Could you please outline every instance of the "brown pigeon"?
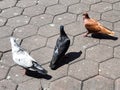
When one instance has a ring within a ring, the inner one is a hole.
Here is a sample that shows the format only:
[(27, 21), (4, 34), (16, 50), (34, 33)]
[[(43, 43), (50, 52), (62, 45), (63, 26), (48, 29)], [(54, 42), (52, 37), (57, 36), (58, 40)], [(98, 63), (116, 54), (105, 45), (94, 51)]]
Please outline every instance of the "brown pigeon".
[(95, 33), (93, 34), (98, 33), (107, 35), (114, 36), (114, 32), (100, 24), (99, 22), (89, 17), (88, 13), (84, 13), (83, 15), (83, 19), (84, 23), (85, 26), (88, 31), (85, 35), (85, 38), (88, 34), (93, 33)]

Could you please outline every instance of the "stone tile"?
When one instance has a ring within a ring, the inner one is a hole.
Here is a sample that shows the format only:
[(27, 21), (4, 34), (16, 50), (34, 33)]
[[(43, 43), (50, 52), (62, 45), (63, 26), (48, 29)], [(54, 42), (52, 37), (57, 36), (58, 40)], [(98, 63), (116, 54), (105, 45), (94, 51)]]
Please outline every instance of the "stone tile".
[(0, 63), (0, 74), (1, 72), (0, 76), (0, 80), (6, 78), (6, 76), (9, 70), (9, 69), (10, 68), (5, 65), (1, 63), (1, 60)]
[(0, 38), (6, 37), (11, 35), (13, 31), (13, 28), (12, 28), (8, 26), (2, 26), (4, 27), (0, 27)]
[(25, 9), (23, 13), (23, 15), (32, 16), (38, 15), (44, 13), (45, 7), (40, 5), (35, 5), (37, 6), (33, 6), (26, 8)]
[(53, 36), (59, 33), (59, 30), (58, 25), (54, 24), (48, 24), (50, 25), (46, 25), (39, 28), (38, 34), (42, 36), (49, 37)]
[(11, 49), (11, 47), (10, 43), (9, 38), (4, 38), (0, 40), (0, 51), (3, 52), (7, 51)]
[(22, 48), (23, 47), (27, 50), (29, 51), (40, 48), (44, 46), (45, 46), (47, 39), (47, 38), (42, 37), (38, 35), (34, 35), (36, 36), (29, 37), (23, 40), (22, 44)]
[(104, 2), (99, 2), (101, 3), (94, 4), (91, 6), (91, 10), (97, 12), (101, 12), (99, 13), (107, 11), (112, 9), (112, 4)]
[(36, 16), (31, 19), (30, 23), (34, 25), (41, 26), (51, 23), (53, 19), (53, 16), (51, 15), (45, 14), (41, 14), (43, 15)]
[(45, 47), (43, 48), (41, 48), (37, 50), (31, 52), (31, 56), (35, 59), (36, 59), (36, 60), (39, 64), (43, 64), (49, 62), (51, 60), (53, 52), (53, 49)]
[(38, 4), (45, 6), (45, 7), (53, 5), (58, 3), (58, 0), (38, 0)]
[(59, 3), (67, 6), (77, 3), (81, 2), (79, 1), (81, 0), (59, 0)]
[(120, 78), (120, 71), (119, 73), (120, 69), (120, 60), (115, 58), (111, 59), (107, 61), (100, 64), (99, 74), (103, 76), (108, 77), (114, 79), (118, 78), (119, 76)]
[(15, 64), (12, 58), (12, 53), (11, 52), (7, 52), (5, 53), (4, 53), (2, 57), (0, 62), (8, 66), (12, 66), (15, 65)]
[(94, 4), (100, 2), (102, 1), (100, 0), (88, 0), (84, 1), (86, 0), (81, 0), (82, 3), (90, 4)]
[(28, 24), (28, 23), (30, 19), (28, 16), (26, 16), (20, 15), (22, 16), (18, 16), (13, 18), (8, 19), (7, 25), (8, 25), (15, 28), (16, 27), (21, 26), (27, 24)]
[(70, 77), (65, 77), (63, 78), (62, 78), (56, 81), (52, 82), (50, 86), (50, 90), (80, 90), (81, 88), (81, 81), (79, 81)]
[(7, 19), (3, 17), (0, 16), (0, 26), (3, 26), (7, 21)]
[(89, 37), (84, 37), (83, 35), (79, 35), (74, 38), (74, 41), (73, 45), (77, 46), (75, 47), (80, 47), (80, 49), (85, 49), (94, 45), (98, 44), (99, 42), (99, 40), (98, 39), (94, 39)]
[(71, 65), (70, 65), (68, 74), (71, 76), (72, 76), (81, 80), (84, 80), (89, 78), (98, 74), (98, 64), (95, 62), (87, 60), (84, 60), (80, 61)]
[(113, 9), (116, 10), (120, 10), (120, 2), (115, 3), (113, 5)]
[(31, 6), (36, 5), (37, 1), (38, 0), (30, 0), (32, 1), (26, 0), (20, 0), (19, 2), (18, 0), (17, 6), (20, 7), (27, 7)]
[(89, 11), (89, 7), (91, 7), (87, 4), (83, 3), (78, 3), (80, 4), (75, 4), (70, 6), (68, 11), (75, 14), (80, 14), (84, 12)]
[(0, 1), (0, 9), (3, 9), (11, 7), (15, 5), (17, 1), (18, 0), (4, 0)]
[(54, 5), (49, 7), (48, 6), (45, 13), (53, 15), (61, 14), (67, 11), (67, 7), (63, 5), (57, 4), (58, 5)]
[(29, 24), (24, 26), (16, 28), (14, 32), (14, 35), (15, 37), (24, 38), (34, 35), (37, 33), (38, 27), (33, 25), (31, 25)]
[(81, 22), (75, 22), (70, 24), (69, 24), (65, 26), (66, 33), (71, 34), (69, 35), (75, 36), (85, 32), (84, 29), (83, 23)]
[(0, 81), (0, 90), (15, 90), (17, 86), (17, 85), (10, 80), (9, 80), (3, 79), (5, 80)]
[(53, 22), (61, 25), (67, 24), (72, 22), (76, 21), (76, 15), (75, 14), (65, 13), (61, 15), (59, 15), (55, 17)]
[(23, 9), (22, 8), (14, 7), (10, 7), (12, 8), (5, 9), (0, 13), (0, 17), (1, 16), (8, 18), (9, 18), (20, 15), (22, 13)]
[(18, 84), (21, 83), (22, 83), (31, 79), (33, 77), (30, 77), (26, 75), (25, 74), (25, 69), (21, 68), (23, 67), (17, 66), (15, 66), (11, 68), (8, 74), (7, 78)]
[[(98, 46), (94, 46), (92, 47), (87, 49), (86, 52), (86, 59), (88, 60), (92, 60), (97, 62), (101, 62), (106, 60), (112, 57), (113, 57), (113, 48), (109, 47), (110, 46), (100, 45), (96, 45)], [(107, 51), (107, 52), (106, 53), (106, 51)]]
[(30, 80), (29, 80), (23, 83), (19, 84), (17, 90), (41, 90), (40, 87), (41, 87), (40, 82), (40, 80), (38, 79), (32, 79)]
[(83, 86), (83, 90), (114, 90), (114, 84), (113, 80), (100, 76), (96, 76), (96, 77), (89, 79), (85, 81), (84, 80)]
[[(59, 36), (60, 35), (55, 35), (57, 36), (50, 37), (47, 42), (47, 47), (54, 48), (56, 44), (57, 39)], [(73, 41), (73, 37), (69, 35), (68, 36), (70, 39), (70, 43), (72, 46)]]
[(116, 47), (114, 49), (114, 57), (120, 58), (120, 46)]
[(120, 33), (120, 21), (119, 21), (115, 23), (114, 24), (114, 29), (115, 31), (119, 31)]
[(104, 12), (102, 15), (102, 20), (105, 20), (111, 22), (115, 22), (119, 20), (120, 20), (120, 14), (119, 16), (120, 12), (120, 11), (110, 10), (112, 11)]
[(119, 41), (120, 43), (120, 39), (119, 36), (120, 38), (120, 33), (119, 32), (115, 32), (115, 37), (119, 38), (116, 40), (103, 39), (100, 41), (100, 44), (104, 44), (109, 46), (113, 46), (111, 47), (115, 46), (120, 45)]
[(114, 3), (120, 0), (101, 0), (103, 1), (111, 3)]
[(115, 90), (119, 90), (120, 86), (120, 79), (117, 79), (115, 82)]

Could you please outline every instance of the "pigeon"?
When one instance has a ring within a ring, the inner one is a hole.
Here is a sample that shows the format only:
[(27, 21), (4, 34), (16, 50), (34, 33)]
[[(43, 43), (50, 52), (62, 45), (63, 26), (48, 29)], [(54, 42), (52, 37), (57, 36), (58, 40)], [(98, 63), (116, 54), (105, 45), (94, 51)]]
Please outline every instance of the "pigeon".
[(47, 71), (43, 68), (42, 67), (42, 66), (37, 63), (36, 60), (31, 57), (21, 46), (17, 43), (15, 38), (14, 37), (10, 37), (10, 40), (12, 49), (12, 53), (13, 61), (20, 66), (26, 69), (27, 70), (37, 71), (39, 73), (43, 75), (47, 75)]
[(65, 54), (67, 51), (70, 45), (70, 40), (68, 36), (67, 35), (64, 30), (64, 26), (62, 24), (60, 27), (60, 35), (57, 40), (56, 43), (54, 50), (52, 59), (50, 63), (50, 68), (54, 70), (56, 67), (58, 63), (59, 61), (60, 63), (60, 59), (64, 56), (65, 56)]
[(85, 35), (85, 38), (88, 34), (93, 33), (95, 33), (93, 34), (98, 33), (106, 35), (114, 36), (114, 32), (109, 29), (105, 27), (97, 21), (96, 20), (89, 17), (88, 13), (84, 13), (83, 15), (83, 19), (85, 27), (88, 31)]

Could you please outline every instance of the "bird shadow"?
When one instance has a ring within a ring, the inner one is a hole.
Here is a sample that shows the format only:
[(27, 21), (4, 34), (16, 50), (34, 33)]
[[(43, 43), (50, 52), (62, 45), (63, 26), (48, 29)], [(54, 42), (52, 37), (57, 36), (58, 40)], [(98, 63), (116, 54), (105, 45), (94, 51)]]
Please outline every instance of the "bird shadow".
[(53, 69), (55, 70), (62, 66), (71, 62), (80, 57), (82, 53), (82, 51), (78, 51), (80, 52), (70, 52), (65, 55), (60, 61), (61, 62), (56, 63), (56, 67)]
[(45, 75), (41, 74), (36, 71), (26, 70), (25, 74), (28, 76), (40, 79), (43, 78), (48, 80), (52, 78), (52, 76), (47, 74)]
[(97, 33), (98, 34), (94, 34), (90, 35), (94, 38), (101, 39), (106, 39), (113, 40), (117, 40), (119, 38), (117, 37), (108, 35)]

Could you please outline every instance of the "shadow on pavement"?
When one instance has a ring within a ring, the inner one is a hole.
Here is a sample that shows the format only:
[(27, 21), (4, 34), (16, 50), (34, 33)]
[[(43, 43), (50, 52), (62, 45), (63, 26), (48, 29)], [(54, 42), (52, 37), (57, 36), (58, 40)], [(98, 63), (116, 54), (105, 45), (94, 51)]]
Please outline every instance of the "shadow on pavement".
[(82, 51), (78, 51), (80, 52), (70, 52), (65, 55), (65, 57), (60, 60), (61, 61), (57, 63), (55, 69), (53, 70), (55, 70), (64, 65), (69, 63), (70, 62), (71, 62), (80, 57), (82, 53)]
[(48, 80), (52, 78), (52, 76), (47, 74), (48, 75), (43, 75), (39, 73), (36, 71), (26, 70), (26, 73), (24, 73), (28, 76), (36, 78), (43, 78)]
[(106, 35), (105, 34), (101, 34), (97, 33), (99, 34), (92, 34), (91, 36), (94, 38), (103, 39), (116, 40), (118, 39), (118, 37)]

